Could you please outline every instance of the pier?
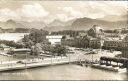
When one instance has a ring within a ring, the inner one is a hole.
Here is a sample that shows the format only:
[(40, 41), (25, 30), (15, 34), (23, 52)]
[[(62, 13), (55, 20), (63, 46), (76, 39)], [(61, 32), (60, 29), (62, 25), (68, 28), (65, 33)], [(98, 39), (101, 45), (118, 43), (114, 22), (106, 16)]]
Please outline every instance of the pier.
[(128, 60), (124, 58), (109, 57), (102, 56), (104, 57), (101, 57), (99, 61), (90, 61), (86, 60), (84, 61), (80, 61), (76, 62), (79, 64), (77, 65), (86, 66), (90, 66), (94, 68), (105, 70), (116, 72), (122, 73), (123, 72), (127, 72), (128, 66)]

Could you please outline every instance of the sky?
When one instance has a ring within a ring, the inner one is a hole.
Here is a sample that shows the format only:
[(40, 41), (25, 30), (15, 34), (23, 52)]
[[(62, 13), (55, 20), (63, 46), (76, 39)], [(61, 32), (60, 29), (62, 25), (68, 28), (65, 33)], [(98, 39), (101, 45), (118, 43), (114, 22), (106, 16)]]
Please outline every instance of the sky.
[(102, 18), (109, 15), (114, 15), (118, 16), (122, 15), (127, 14), (128, 9), (128, 5), (127, 1), (35, 1), (29, 0), (31, 1), (18, 1), (14, 0), (10, 1), (4, 0), (0, 0), (0, 21), (2, 21), (4, 22), (10, 19), (12, 19), (16, 21), (25, 21), (29, 22), (36, 21), (44, 21), (45, 23), (49, 23), (56, 19), (63, 21), (66, 21), (71, 20), (77, 18), (81, 18), (86, 17), (94, 19), (98, 18)]

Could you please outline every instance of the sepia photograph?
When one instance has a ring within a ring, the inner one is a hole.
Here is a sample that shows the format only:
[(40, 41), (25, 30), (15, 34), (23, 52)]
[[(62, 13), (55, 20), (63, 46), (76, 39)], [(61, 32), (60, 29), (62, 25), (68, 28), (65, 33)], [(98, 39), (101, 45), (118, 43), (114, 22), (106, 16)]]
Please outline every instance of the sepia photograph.
[(10, 81), (17, 80), (34, 80), (32, 81), (41, 80), (45, 81), (49, 80), (54, 81), (60, 80), (59, 81), (63, 80), (67, 81), (80, 80), (86, 81), (86, 80), (90, 81), (95, 80), (120, 80), (118, 81), (124, 80), (124, 81), (128, 80), (128, 0), (116, 0), (118, 1), (112, 0), (73, 0), (0, 0), (0, 81), (6, 80)]

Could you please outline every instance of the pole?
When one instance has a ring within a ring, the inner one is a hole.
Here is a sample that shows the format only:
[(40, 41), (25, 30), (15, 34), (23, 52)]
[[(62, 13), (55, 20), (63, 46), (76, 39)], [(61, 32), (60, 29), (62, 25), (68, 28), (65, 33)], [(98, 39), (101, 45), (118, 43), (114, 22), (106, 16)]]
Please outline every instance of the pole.
[(25, 69), (27, 69), (27, 55), (26, 53), (25, 58), (26, 58), (25, 65)]
[(92, 55), (92, 64), (93, 62), (93, 53)]
[(52, 58), (51, 56), (51, 65), (53, 63)]
[(70, 52), (69, 54), (69, 64), (70, 62)]

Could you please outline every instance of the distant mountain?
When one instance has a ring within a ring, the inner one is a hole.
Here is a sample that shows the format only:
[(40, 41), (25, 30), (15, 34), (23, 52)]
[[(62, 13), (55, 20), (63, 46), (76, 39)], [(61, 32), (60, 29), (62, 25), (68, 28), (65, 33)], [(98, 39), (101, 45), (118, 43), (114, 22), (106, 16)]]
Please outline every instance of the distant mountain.
[(48, 27), (53, 26), (70, 26), (75, 20), (75, 19), (67, 21), (66, 22), (55, 19), (54, 21), (47, 25)]
[(67, 30), (71, 29), (71, 27), (72, 23), (77, 19), (73, 19), (65, 22), (55, 19), (54, 21), (47, 25), (48, 26), (43, 29), (50, 31), (54, 31)]
[(11, 19), (5, 22), (0, 22), (0, 27), (4, 29), (13, 28), (13, 29), (18, 28), (29, 28), (27, 29), (31, 28), (35, 28), (40, 29), (45, 27), (46, 26), (44, 22), (41, 21), (41, 22), (36, 21), (38, 22), (31, 22), (19, 21), (15, 21)]
[(65, 26), (65, 22), (63, 22), (59, 20), (55, 19), (55, 20), (47, 25), (47, 26), (51, 27), (49, 26)]
[(26, 28), (31, 28), (42, 29), (47, 25), (42, 21), (36, 21), (30, 22), (20, 21), (16, 21), (21, 24)]
[(128, 27), (127, 17), (126, 16), (128, 15), (123, 15), (121, 20), (121, 16), (120, 18), (115, 18), (115, 21), (113, 17), (113, 21), (111, 20), (112, 21), (107, 20), (97, 19), (86, 18), (88, 17), (74, 19), (66, 22), (64, 22), (57, 20), (54, 21), (48, 25), (46, 26), (48, 27), (43, 28), (49, 31), (53, 31), (66, 30), (86, 30), (90, 29), (93, 25), (98, 25), (102, 28), (104, 29), (108, 29), (123, 28)]
[(0, 27), (5, 29), (14, 28), (12, 29), (19, 28), (23, 28), (25, 26), (21, 24), (14, 21), (14, 20), (11, 19), (5, 22), (0, 22)]
[(113, 15), (108, 15), (103, 18), (99, 18), (98, 20), (102, 20), (114, 22), (119, 21), (124, 21), (128, 20), (128, 14), (126, 14), (124, 15), (119, 16)]
[(83, 17), (85, 18), (79, 18), (74, 21), (71, 26), (73, 30), (86, 30), (90, 29), (93, 25), (98, 25), (102, 27), (104, 29), (108, 29), (121, 28), (128, 27), (128, 25), (127, 20), (121, 21), (112, 22), (103, 20), (94, 19)]

